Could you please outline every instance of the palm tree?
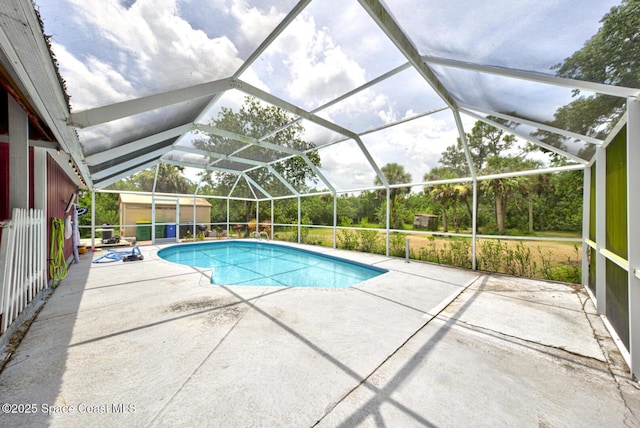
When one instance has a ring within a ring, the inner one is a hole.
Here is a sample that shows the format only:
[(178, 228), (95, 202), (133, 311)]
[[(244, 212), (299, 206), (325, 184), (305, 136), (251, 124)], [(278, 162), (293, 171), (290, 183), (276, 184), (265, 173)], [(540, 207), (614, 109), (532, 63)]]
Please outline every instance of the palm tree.
[(467, 183), (457, 185), (460, 186), (461, 190), (458, 196), (460, 201), (463, 203), (467, 211), (468, 216), (470, 222), (473, 222), (473, 207), (472, 209), (473, 201), (473, 186)]
[[(517, 189), (521, 186), (521, 182), (524, 177), (509, 177), (483, 181), (481, 185), (487, 192), (493, 196), (496, 222), (498, 230), (498, 234), (503, 235), (505, 231), (505, 223), (507, 203), (508, 197)], [(493, 156), (488, 159), (487, 165), (482, 171), (483, 174), (495, 174), (521, 170), (522, 159), (515, 157), (507, 157)]]
[[(412, 180), (411, 174), (405, 171), (403, 166), (396, 163), (389, 163), (381, 168), (382, 171), (389, 185), (408, 183)], [(390, 193), (391, 229), (398, 229), (400, 226), (400, 220), (398, 214), (398, 202), (404, 199), (405, 195), (409, 194), (411, 189), (410, 187), (394, 187), (390, 189)], [(374, 181), (374, 184), (378, 186), (383, 184), (377, 176)], [(377, 192), (378, 196), (386, 196), (386, 189)]]
[[(517, 177), (517, 189), (527, 203), (528, 227), (528, 232), (533, 234), (534, 228), (534, 211), (533, 196), (539, 181), (539, 176)], [(521, 166), (522, 170), (533, 170), (541, 167), (542, 163), (538, 161), (525, 159), (521, 161)]]
[[(545, 198), (547, 194), (551, 194), (555, 191), (551, 177), (547, 174), (541, 174), (534, 177), (533, 193), (537, 194), (537, 203), (540, 208), (546, 204), (543, 198)], [(539, 212), (539, 224), (538, 226), (540, 231), (545, 230), (544, 217), (544, 210), (540, 209)]]
[[(448, 227), (447, 210), (450, 202), (451, 203), (453, 218), (455, 233), (459, 233), (459, 224), (457, 212), (457, 205), (460, 198), (466, 197), (468, 186), (462, 184), (452, 183), (444, 183), (425, 188), (425, 192), (429, 192), (433, 199), (441, 203), (441, 209), (443, 225), (443, 232), (448, 232)], [(430, 172), (424, 175), (424, 181), (437, 181), (458, 178), (458, 174), (453, 169), (446, 167), (433, 167)]]
[[(159, 167), (155, 191), (161, 193), (175, 193), (182, 194), (189, 193), (190, 181), (182, 175), (184, 171), (183, 167), (161, 163)], [(156, 166), (131, 176), (128, 180), (136, 190), (151, 191), (153, 188), (153, 183), (155, 178)]]

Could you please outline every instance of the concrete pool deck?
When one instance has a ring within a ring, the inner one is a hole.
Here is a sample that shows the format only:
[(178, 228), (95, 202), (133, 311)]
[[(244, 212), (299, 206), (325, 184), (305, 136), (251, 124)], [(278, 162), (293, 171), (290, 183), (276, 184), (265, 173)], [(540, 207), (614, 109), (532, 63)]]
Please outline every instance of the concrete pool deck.
[(0, 403), (28, 404), (11, 410), (31, 410), (32, 414), (0, 413), (0, 426), (105, 427), (110, 426), (331, 427), (488, 426), (549, 427), (564, 426), (595, 427), (640, 426), (640, 386), (630, 379), (628, 369), (586, 293), (579, 287), (464, 270), (367, 254), (314, 247), (309, 248), (390, 269), (388, 273), (347, 289), (321, 289), (241, 286), (235, 287), (211, 286), (207, 271), (173, 264), (157, 258), (157, 246), (142, 247), (144, 261), (91, 264), (91, 259), (101, 253), (87, 253), (52, 294), (0, 375)]

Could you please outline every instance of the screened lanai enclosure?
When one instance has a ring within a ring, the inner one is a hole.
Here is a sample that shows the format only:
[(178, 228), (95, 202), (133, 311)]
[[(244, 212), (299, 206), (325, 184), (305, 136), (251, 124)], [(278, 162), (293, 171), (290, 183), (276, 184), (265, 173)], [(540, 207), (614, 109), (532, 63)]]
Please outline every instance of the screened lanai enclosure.
[[(550, 270), (547, 242), (567, 248), (577, 280), (589, 289), (635, 374), (640, 366), (640, 198), (635, 190), (640, 184), (640, 101), (640, 0), (493, 1), (343, 0), (272, 1), (156, 0), (34, 1), (70, 110), (58, 127), (70, 130), (62, 146), (88, 199), (115, 192), (146, 192), (163, 201), (175, 197), (206, 198), (213, 206), (207, 230), (247, 236), (262, 227), (271, 239), (284, 239), (454, 264), (453, 255), (462, 255), (464, 267), (500, 271), (491, 254), (504, 250), (503, 263), (515, 267), (539, 248), (538, 268)], [(183, 173), (191, 185), (175, 193), (165, 191), (163, 170)], [(6, 10), (28, 10), (29, 0), (9, 0)], [(5, 36), (18, 38), (23, 28), (16, 23), (7, 25)], [(433, 228), (411, 223), (417, 216), (436, 218)], [(152, 178), (134, 187), (130, 177), (145, 171)], [(91, 227), (108, 221), (93, 209)]]

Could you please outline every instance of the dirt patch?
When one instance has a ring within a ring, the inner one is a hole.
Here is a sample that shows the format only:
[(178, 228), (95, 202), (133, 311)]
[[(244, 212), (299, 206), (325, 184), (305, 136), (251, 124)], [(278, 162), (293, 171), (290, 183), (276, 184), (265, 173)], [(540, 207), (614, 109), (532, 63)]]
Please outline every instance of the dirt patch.
[(18, 347), (35, 319), (35, 314), (33, 317), (23, 323), (15, 332), (11, 337), (7, 346), (4, 352), (4, 357), (0, 364), (0, 374), (4, 368), (10, 360), (14, 353)]
[(234, 323), (242, 317), (247, 311), (249, 307), (244, 304), (238, 304), (221, 309), (213, 311), (209, 313), (206, 320), (206, 324), (211, 325), (218, 325), (223, 324)]
[(231, 305), (237, 302), (235, 300), (219, 298), (198, 298), (176, 303), (169, 306), (168, 310), (171, 312), (185, 312), (201, 310), (206, 309), (211, 309), (219, 307)]
[(205, 324), (210, 325), (216, 325), (236, 322), (240, 318), (247, 312), (249, 305), (238, 301), (234, 299), (222, 298), (199, 298), (180, 302), (170, 305), (168, 309), (171, 312), (196, 312), (206, 313)]

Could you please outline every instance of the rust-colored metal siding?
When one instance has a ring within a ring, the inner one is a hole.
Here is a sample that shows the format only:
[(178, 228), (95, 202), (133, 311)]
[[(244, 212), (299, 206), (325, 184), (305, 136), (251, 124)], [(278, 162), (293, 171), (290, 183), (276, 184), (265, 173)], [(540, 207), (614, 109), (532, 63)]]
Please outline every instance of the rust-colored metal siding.
[[(47, 210), (46, 214), (47, 222), (47, 248), (50, 248), (50, 222), (52, 217), (65, 219), (65, 215), (64, 210), (66, 206), (65, 200), (68, 200), (72, 193), (77, 192), (77, 187), (71, 179), (49, 155), (47, 158)], [(11, 215), (9, 204), (10, 177), (9, 170), (9, 145), (5, 143), (0, 143), (0, 220), (9, 219)], [(34, 204), (34, 167), (33, 148), (30, 148), (30, 186), (29, 204), (32, 208)], [(65, 242), (64, 252), (65, 258), (70, 257), (73, 251), (72, 241), (70, 239)], [(1, 238), (1, 228), (0, 230), (0, 240)]]
[[(8, 219), (11, 217), (10, 202), (10, 182), (9, 159), (9, 144), (5, 143), (0, 143), (0, 221)], [(29, 207), (33, 208), (34, 202), (34, 186), (33, 179), (34, 175), (33, 170), (34, 161), (33, 154), (33, 148), (29, 147), (29, 153), (30, 175), (29, 180), (30, 184)]]
[(5, 220), (10, 218), (9, 200), (10, 196), (10, 184), (9, 161), (9, 145), (5, 143), (0, 143), (0, 215), (0, 220)]
[[(73, 193), (77, 193), (78, 190), (76, 184), (66, 174), (51, 156), (47, 156), (47, 222), (48, 248), (50, 248), (51, 242), (51, 238), (50, 223), (52, 218), (59, 218), (65, 220), (69, 214), (65, 213), (66, 203)], [(65, 240), (64, 253), (66, 259), (70, 257), (73, 251), (72, 239)]]

